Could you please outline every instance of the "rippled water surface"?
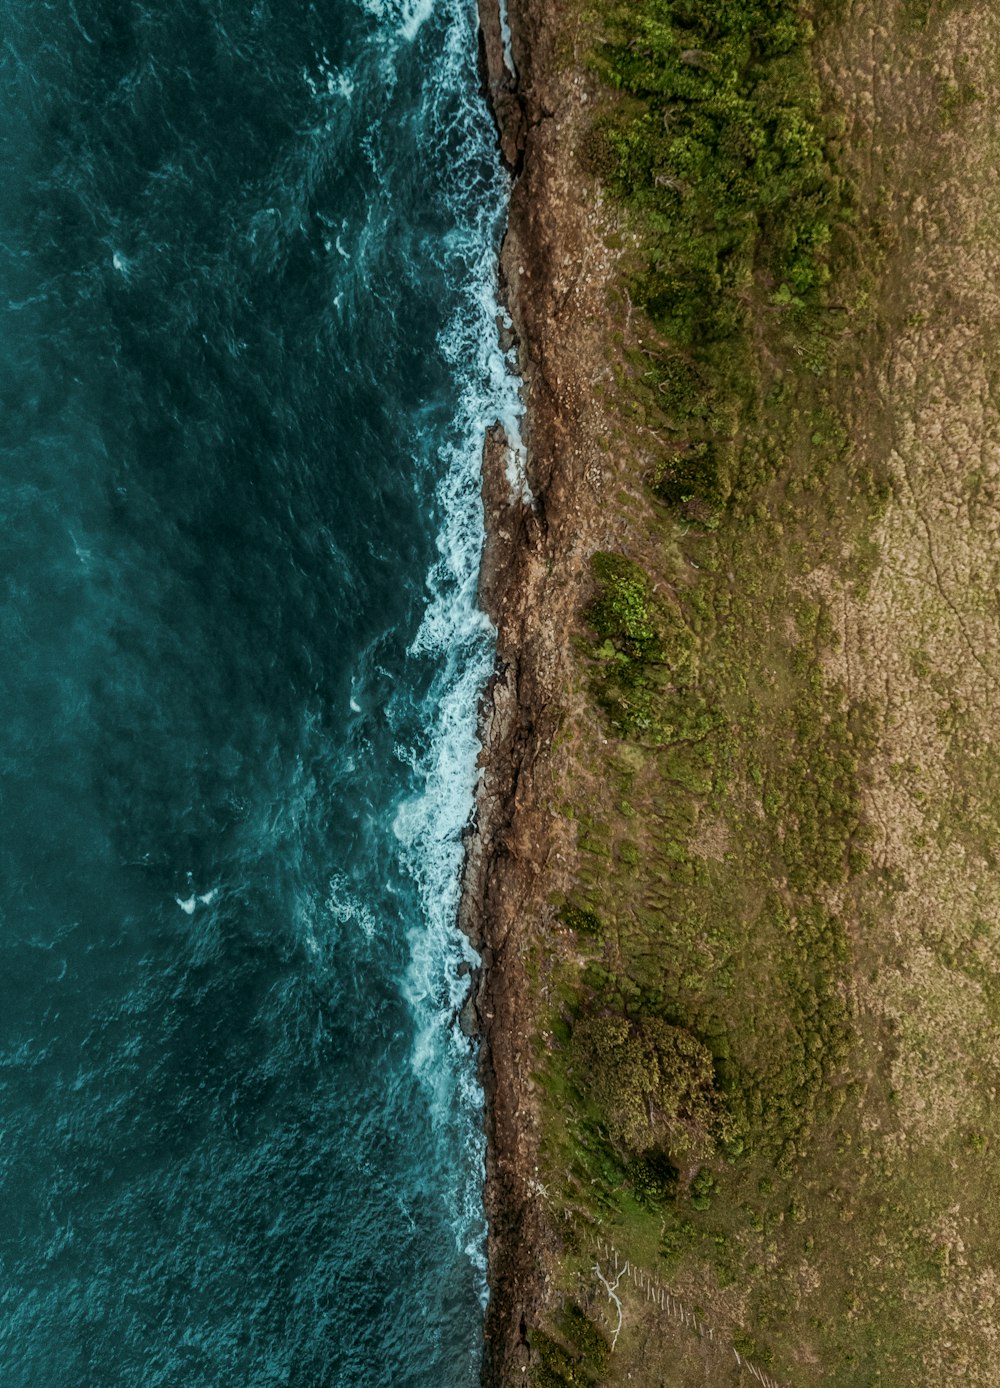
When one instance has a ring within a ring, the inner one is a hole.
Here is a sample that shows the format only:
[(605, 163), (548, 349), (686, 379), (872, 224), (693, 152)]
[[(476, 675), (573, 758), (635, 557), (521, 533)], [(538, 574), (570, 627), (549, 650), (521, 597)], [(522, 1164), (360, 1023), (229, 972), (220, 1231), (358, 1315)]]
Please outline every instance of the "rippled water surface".
[(7, 1388), (261, 1388), (265, 1385), (473, 1385), (477, 1376), (483, 1303), (480, 1116), (473, 1057), (453, 1024), (465, 948), (453, 930), (460, 838), (473, 787), (475, 695), (490, 662), (490, 632), (473, 599), (481, 533), (477, 467), (484, 423), (515, 405), (493, 334), (492, 263), (505, 190), (476, 81), (473, 7), (464, 0), (273, 1), (3, 0), (0, 100), (0, 577), (0, 1379)]

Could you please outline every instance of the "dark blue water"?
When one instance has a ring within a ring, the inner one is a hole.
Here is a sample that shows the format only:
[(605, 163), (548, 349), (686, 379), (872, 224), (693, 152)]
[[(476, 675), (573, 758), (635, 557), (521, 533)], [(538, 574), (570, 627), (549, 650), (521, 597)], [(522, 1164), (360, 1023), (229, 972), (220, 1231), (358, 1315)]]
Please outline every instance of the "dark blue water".
[(483, 426), (513, 400), (493, 339), (492, 265), (505, 188), (476, 86), (473, 6), (465, 0), (259, 0), (2, 0), (0, 290), (0, 1382), (7, 1388), (466, 1385), (476, 1381), (483, 1304), (480, 1117), (473, 1056), (452, 1022), (466, 949), (453, 929), (460, 844), (475, 773), (475, 692), (490, 662), (490, 633), (473, 600), (481, 531), (477, 469)]

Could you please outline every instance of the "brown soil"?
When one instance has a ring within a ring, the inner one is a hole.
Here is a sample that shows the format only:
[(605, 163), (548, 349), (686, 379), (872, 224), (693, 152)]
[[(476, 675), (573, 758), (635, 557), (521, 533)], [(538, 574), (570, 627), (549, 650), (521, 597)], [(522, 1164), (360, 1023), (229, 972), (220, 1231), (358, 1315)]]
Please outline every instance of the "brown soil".
[[(867, 54), (840, 54), (827, 79), (848, 119), (852, 145), (866, 154), (872, 187), (881, 185), (898, 239), (887, 259), (886, 345), (872, 380), (869, 447), (881, 449), (893, 483), (893, 497), (876, 536), (880, 558), (864, 598), (840, 593), (842, 670), (854, 689), (878, 708), (882, 726), (868, 797), (878, 865), (893, 883), (859, 963), (858, 1008), (883, 1035), (896, 1122), (869, 1126), (889, 1179), (919, 1191), (923, 1170), (953, 1171), (923, 1204), (925, 1238), (937, 1249), (942, 1273), (936, 1286), (906, 1289), (906, 1312), (931, 1326), (920, 1382), (958, 1381), (983, 1388), (1000, 1380), (1000, 1339), (991, 1310), (1000, 1294), (995, 1267), (997, 1217), (986, 1169), (996, 1156), (996, 1098), (1000, 1081), (996, 980), (1000, 966), (1000, 823), (998, 819), (1000, 686), (1000, 394), (996, 350), (1000, 311), (1000, 189), (996, 176), (1000, 137), (997, 103), (1000, 12), (991, 4), (932, 7), (923, 43), (912, 35), (912, 13), (902, 6), (879, 25), (872, 7), (855, 6), (851, 27), (868, 35)], [(981, 1153), (968, 1175), (964, 1169), (970, 1150)]]

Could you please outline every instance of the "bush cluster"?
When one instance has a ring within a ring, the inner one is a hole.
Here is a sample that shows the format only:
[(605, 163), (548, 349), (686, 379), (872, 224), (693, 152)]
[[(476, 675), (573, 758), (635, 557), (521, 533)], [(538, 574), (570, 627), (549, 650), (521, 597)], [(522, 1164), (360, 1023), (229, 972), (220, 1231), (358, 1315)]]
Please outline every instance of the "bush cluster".
[(673, 1198), (678, 1191), (679, 1171), (662, 1151), (653, 1150), (631, 1160), (626, 1167), (626, 1176), (633, 1195), (642, 1204), (657, 1206)]
[(579, 934), (596, 937), (602, 936), (604, 931), (603, 923), (598, 915), (589, 908), (577, 906), (567, 902), (559, 910), (557, 918), (565, 925)]
[(593, 572), (598, 584), (598, 595), (585, 614), (588, 622), (600, 636), (610, 641), (625, 654), (633, 658), (652, 654), (656, 636), (653, 620), (653, 609), (648, 577), (639, 565), (622, 554), (597, 552), (592, 559)]
[(838, 189), (826, 159), (819, 90), (808, 60), (813, 27), (794, 0), (630, 0), (611, 9), (601, 63), (609, 81), (630, 97), (603, 126), (605, 173), (617, 191), (648, 215), (649, 264), (638, 280), (643, 305), (655, 322), (679, 342), (696, 343), (730, 336), (743, 325), (742, 295), (753, 272), (762, 268), (794, 298), (812, 296), (829, 278), (827, 259)]
[(622, 554), (599, 552), (593, 556), (592, 567), (599, 591), (583, 617), (603, 641), (590, 651), (596, 658), (591, 691), (617, 733), (657, 746), (683, 740), (698, 744), (719, 726), (718, 716), (689, 683), (695, 641), (686, 626), (657, 602), (649, 579), (642, 567)]
[(577, 1303), (570, 1303), (561, 1310), (556, 1327), (563, 1342), (539, 1329), (531, 1331), (530, 1344), (533, 1355), (531, 1374), (533, 1388), (571, 1388), (575, 1385), (595, 1385), (606, 1370), (610, 1352), (607, 1339)]
[(629, 0), (610, 6), (598, 65), (622, 96), (591, 130), (585, 154), (592, 168), (639, 217), (643, 250), (629, 289), (666, 343), (647, 353), (642, 374), (652, 404), (681, 435), (662, 454), (654, 480), (664, 498), (705, 520), (725, 502), (731, 481), (736, 419), (755, 390), (749, 318), (755, 300), (790, 313), (817, 308), (828, 280), (832, 229), (843, 193), (828, 161), (819, 92), (809, 61), (812, 26), (794, 0)]
[(574, 1027), (571, 1039), (572, 1062), (576, 1078), (600, 1112), (611, 1142), (621, 1152), (632, 1154), (683, 1149), (706, 1136), (714, 1116), (714, 1068), (711, 1053), (692, 1033), (653, 1016), (634, 1023), (621, 1015), (583, 1017)]
[(586, 1363), (591, 1366), (599, 1373), (606, 1369), (610, 1353), (610, 1346), (605, 1336), (577, 1303), (571, 1302), (564, 1307), (559, 1320), (559, 1329), (566, 1339), (580, 1354)]

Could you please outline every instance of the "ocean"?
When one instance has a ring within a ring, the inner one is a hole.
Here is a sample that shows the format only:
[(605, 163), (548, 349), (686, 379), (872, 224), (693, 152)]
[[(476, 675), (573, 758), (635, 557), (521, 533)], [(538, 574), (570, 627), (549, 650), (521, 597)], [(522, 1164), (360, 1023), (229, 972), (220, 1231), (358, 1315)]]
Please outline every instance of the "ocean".
[(0, 514), (0, 1378), (5, 1388), (458, 1387), (477, 1383), (485, 1299), (482, 1118), (474, 1049), (456, 1023), (473, 954), (455, 927), (460, 861), (476, 775), (476, 703), (492, 663), (492, 632), (474, 597), (482, 536), (478, 465), (485, 427), (499, 416), (516, 432), (517, 388), (496, 341), (495, 263), (508, 187), (476, 76), (475, 8), (465, 0), (23, 0), (3, 5), (0, 134)]

